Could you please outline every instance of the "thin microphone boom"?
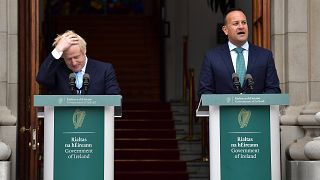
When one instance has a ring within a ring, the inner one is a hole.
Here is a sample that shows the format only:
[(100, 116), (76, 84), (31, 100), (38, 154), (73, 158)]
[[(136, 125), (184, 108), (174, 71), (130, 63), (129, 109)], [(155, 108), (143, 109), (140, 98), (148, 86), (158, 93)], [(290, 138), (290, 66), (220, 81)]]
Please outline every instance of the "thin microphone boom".
[(83, 76), (83, 94), (85, 95), (89, 94), (88, 93), (90, 82), (90, 77), (88, 73), (85, 73)]
[(232, 76), (233, 85), (237, 92), (240, 93), (241, 93), (241, 85), (239, 79), (239, 77), (237, 73), (233, 73)]
[(69, 76), (69, 85), (71, 92), (71, 94), (76, 95), (77, 94), (76, 87), (76, 82), (75, 84), (76, 79), (76, 75), (74, 73), (70, 73)]
[(247, 86), (251, 93), (253, 90), (254, 82), (252, 77), (251, 74), (246, 74), (246, 77), (245, 78), (247, 82)]

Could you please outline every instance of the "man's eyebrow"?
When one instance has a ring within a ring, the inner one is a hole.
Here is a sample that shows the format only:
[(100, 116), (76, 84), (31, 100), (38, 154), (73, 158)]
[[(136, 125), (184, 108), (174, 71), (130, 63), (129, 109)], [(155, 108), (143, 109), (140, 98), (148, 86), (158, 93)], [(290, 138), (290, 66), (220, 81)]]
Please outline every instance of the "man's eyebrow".
[(236, 22), (243, 22), (248, 20), (232, 20), (231, 23)]

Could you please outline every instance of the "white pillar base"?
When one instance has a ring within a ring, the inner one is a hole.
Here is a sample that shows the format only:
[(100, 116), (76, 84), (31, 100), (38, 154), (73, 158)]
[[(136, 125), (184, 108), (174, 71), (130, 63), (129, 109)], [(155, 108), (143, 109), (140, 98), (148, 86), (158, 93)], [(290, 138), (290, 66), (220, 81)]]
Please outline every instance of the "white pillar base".
[(11, 174), (10, 172), (11, 162), (9, 161), (0, 161), (0, 179), (3, 180), (10, 180), (10, 174)]
[(319, 180), (320, 165), (320, 161), (289, 161), (287, 165), (287, 180)]

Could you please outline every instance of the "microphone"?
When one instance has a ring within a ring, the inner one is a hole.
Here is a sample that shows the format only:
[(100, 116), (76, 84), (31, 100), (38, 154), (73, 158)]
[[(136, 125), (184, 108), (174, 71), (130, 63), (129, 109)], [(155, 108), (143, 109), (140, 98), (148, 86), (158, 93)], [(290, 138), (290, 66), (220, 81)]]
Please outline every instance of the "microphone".
[(83, 76), (83, 94), (86, 95), (88, 94), (88, 91), (90, 83), (90, 77), (88, 73), (85, 73)]
[(236, 89), (238, 93), (241, 93), (241, 85), (239, 79), (239, 77), (237, 73), (233, 73), (232, 76), (233, 85), (235, 89)]
[(253, 88), (254, 82), (252, 77), (251, 74), (246, 74), (246, 77), (245, 78), (247, 82), (247, 86), (251, 93), (253, 90)]
[(75, 84), (76, 79), (76, 75), (74, 73), (70, 73), (69, 76), (69, 85), (71, 92), (71, 94), (76, 95), (77, 94), (76, 87), (76, 82)]

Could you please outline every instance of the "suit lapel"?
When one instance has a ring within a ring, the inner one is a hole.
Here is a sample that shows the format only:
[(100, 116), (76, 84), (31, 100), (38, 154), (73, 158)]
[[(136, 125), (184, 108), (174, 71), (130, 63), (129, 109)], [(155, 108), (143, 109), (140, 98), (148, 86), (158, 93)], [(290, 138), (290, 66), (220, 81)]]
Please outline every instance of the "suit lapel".
[(91, 60), (88, 58), (87, 64), (86, 68), (85, 73), (88, 73), (90, 77), (91, 78), (95, 76), (95, 74), (94, 65), (93, 65)]
[(229, 73), (232, 74), (235, 72), (234, 69), (231, 56), (230, 53), (229, 47), (227, 43), (222, 47), (221, 51), (222, 59), (222, 60), (226, 66)]
[(255, 54), (257, 53), (255, 46), (253, 44), (249, 43), (249, 50), (248, 61), (247, 74), (251, 74), (251, 73), (253, 70), (255, 64), (257, 60), (256, 57), (259, 57)]
[[(70, 74), (74, 72), (73, 71), (69, 69), (65, 63), (62, 65), (64, 66), (63, 69), (64, 76), (63, 74), (64, 77), (69, 77)], [(69, 79), (67, 78), (66, 80), (68, 83)]]

